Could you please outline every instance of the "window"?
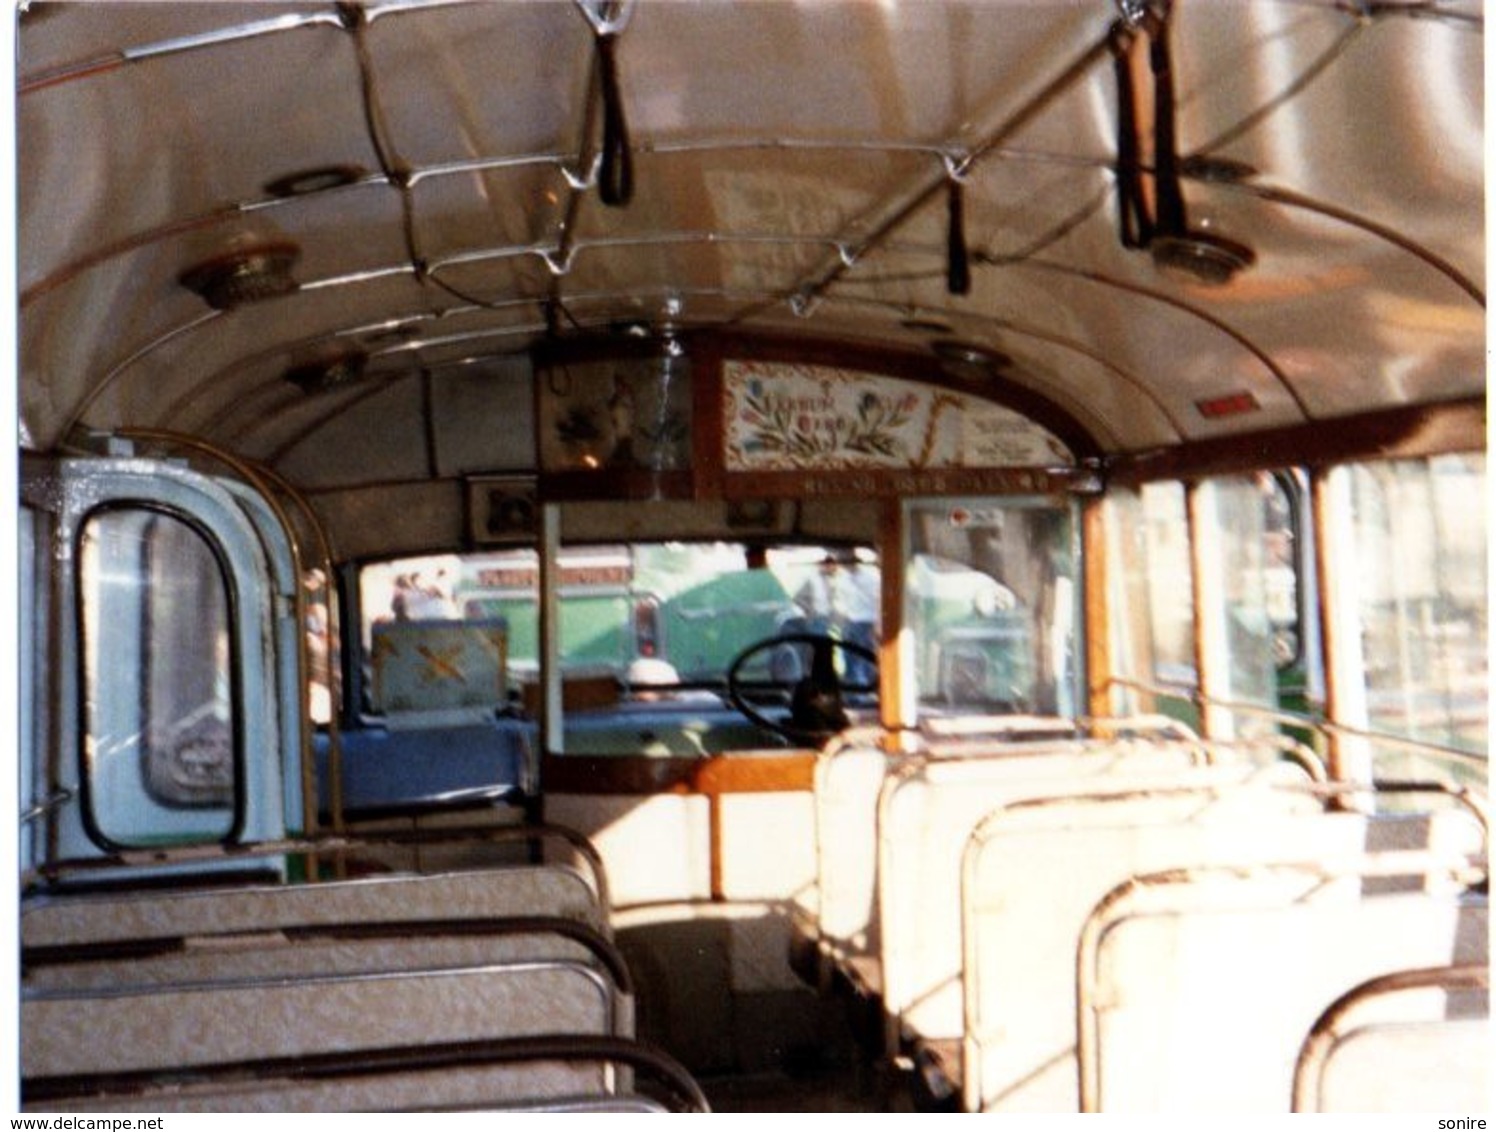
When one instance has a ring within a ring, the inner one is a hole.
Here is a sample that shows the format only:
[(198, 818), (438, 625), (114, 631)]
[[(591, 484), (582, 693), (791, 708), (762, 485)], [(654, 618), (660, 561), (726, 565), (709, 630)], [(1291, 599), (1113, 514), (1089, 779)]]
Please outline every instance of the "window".
[[(1109, 539), (1118, 569), (1113, 572), (1111, 630), (1120, 676), (1175, 695), (1150, 697), (1134, 688), (1120, 701), (1130, 710), (1161, 710), (1201, 727), (1200, 713), (1186, 697), (1203, 687), (1211, 701), (1209, 725), (1217, 735), (1268, 733), (1280, 725), (1270, 712), (1310, 712), (1316, 705), (1320, 690), (1314, 626), (1305, 627), (1303, 489), (1297, 473), (1281, 472), (1217, 478), (1201, 482), (1192, 494), (1179, 482), (1150, 483), (1136, 492), (1116, 492), (1109, 501)], [(1246, 704), (1266, 711), (1232, 711), (1228, 704)], [(1202, 657), (1207, 668), (1203, 681), (1197, 669)]]
[(1150, 614), (1153, 678), (1163, 684), (1197, 686), (1193, 576), (1191, 567), (1186, 493), (1181, 483), (1146, 484), (1141, 493), (1142, 525), (1145, 547), (1142, 563)]
[(905, 623), (915, 639), (915, 677), (921, 714), (964, 712), (1074, 714), (1079, 700), (1077, 549), (1073, 510), (1045, 502), (976, 499), (922, 501), (909, 504)]
[(1185, 489), (1179, 482), (1150, 483), (1134, 491), (1117, 488), (1107, 498), (1107, 561), (1114, 565), (1109, 574), (1109, 627), (1114, 671), (1125, 683), (1113, 694), (1114, 709), (1124, 714), (1164, 712), (1198, 727), (1198, 712), (1188, 694), (1197, 687), (1194, 602)]
[(1484, 456), (1474, 455), (1354, 466), (1336, 470), (1332, 491), (1347, 504), (1350, 545), (1338, 560), (1349, 564), (1335, 582), (1343, 591), (1342, 606), (1358, 631), (1361, 679), (1342, 722), (1486, 755), (1488, 728), (1486, 525)]
[[(365, 566), (360, 575), (363, 640), (370, 667), (368, 707), (375, 712), (455, 706), (458, 684), (474, 690), (471, 705), (503, 703), (510, 692), (538, 682), (540, 647), (539, 618), (539, 558), (533, 549), (409, 558)], [(647, 618), (632, 601), (634, 565), (627, 547), (598, 547), (564, 552), (561, 564), (562, 614), (560, 650), (564, 669), (573, 673), (622, 674), (636, 652), (633, 642), (638, 625)], [(411, 639), (414, 687), (398, 690), (399, 703), (390, 703), (388, 695), (401, 678), (387, 679), (405, 654), (395, 648), (401, 638)], [(464, 663), (454, 664), (459, 636), (472, 636), (476, 626), (484, 628), (492, 644), (468, 650)], [(445, 666), (431, 662), (433, 648), (450, 662)], [(483, 667), (485, 676), (475, 679), (474, 664)]]
[[(1212, 479), (1199, 484), (1194, 498), (1196, 552), (1205, 571), (1205, 620), (1201, 630), (1208, 668), (1207, 691), (1213, 701), (1279, 709), (1277, 676), (1280, 665), (1292, 664), (1300, 652), (1290, 511), (1282, 485), (1269, 474)], [(1267, 717), (1238, 714), (1230, 728), (1238, 734), (1271, 733), (1278, 725)], [(1221, 732), (1225, 725), (1218, 721), (1214, 731)]]
[(137, 507), (97, 511), (83, 527), (80, 548), (81, 609), (83, 649), (83, 743), (85, 811), (92, 832), (104, 842), (130, 846), (221, 840), (232, 834), (236, 825), (237, 746), (228, 585), (214, 549), (192, 525), (168, 513)]
[[(36, 563), (37, 545), (42, 536), (36, 512), (24, 505), (18, 512), (17, 581), (20, 593), (18, 634), (19, 660), (17, 708), (20, 749), (19, 782), (19, 803), (23, 814), (40, 812), (34, 809), (42, 800), (39, 796), (46, 788), (45, 781), (38, 781), (38, 770), (42, 763), (41, 753), (45, 748), (43, 739), (37, 730), (38, 720), (36, 705), (42, 702), (42, 681), (47, 678), (51, 656), (37, 630), (47, 619), (47, 611), (37, 608), (46, 600), (38, 582)], [(31, 835), (24, 827), (23, 817), (22, 868), (30, 864)]]
[(339, 662), (335, 604), (330, 602), (326, 575), (319, 567), (305, 571), (302, 581), (305, 623), (303, 628), (309, 669), (307, 673), (309, 688), (308, 705), (311, 722), (319, 726), (329, 724), (332, 715), (333, 689), (332, 680)]
[[(650, 752), (653, 734), (668, 754), (769, 745), (773, 738), (750, 726), (724, 699), (729, 668), (749, 646), (792, 633), (824, 633), (870, 650), (876, 648), (880, 579), (875, 555), (866, 549), (795, 545), (753, 546), (738, 542), (710, 541), (564, 547), (559, 558), (559, 641), (569, 753)], [(481, 702), (491, 706), (517, 697), (533, 716), (539, 710), (539, 565), (536, 551), (522, 550), (408, 559), (365, 566), (360, 581), (370, 709), (376, 712), (457, 706), (443, 701), (444, 688), (482, 689)], [(759, 650), (739, 672), (774, 700), (787, 702), (793, 681), (805, 670), (807, 646), (788, 643)], [(502, 648), (502, 675), (475, 678), (470, 656), (431, 645), (425, 655), (398, 648), (400, 634), (472, 634), (478, 626), (494, 634), (493, 656)], [(588, 710), (620, 707), (660, 713), (689, 708), (698, 718), (686, 747), (669, 740), (668, 725), (622, 728), (582, 718)], [(876, 690), (873, 663), (855, 652), (837, 652), (838, 676), (871, 704)], [(399, 655), (426, 656), (403, 682), (391, 675)], [(435, 650), (446, 664), (429, 663)]]

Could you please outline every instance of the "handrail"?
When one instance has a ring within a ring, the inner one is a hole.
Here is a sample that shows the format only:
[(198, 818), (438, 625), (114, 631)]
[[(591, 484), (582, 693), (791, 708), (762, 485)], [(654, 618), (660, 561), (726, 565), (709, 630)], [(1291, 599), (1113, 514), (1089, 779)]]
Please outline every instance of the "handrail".
[[(52, 860), (23, 871), (20, 877), (20, 892), (40, 891), (64, 878), (103, 878), (121, 869), (182, 866), (229, 861), (249, 862), (264, 858), (292, 855), (344, 854), (381, 846), (420, 846), (470, 840), (502, 842), (540, 842), (549, 837), (568, 843), (587, 864), (604, 916), (612, 907), (603, 860), (595, 846), (580, 832), (552, 823), (530, 823), (522, 825), (492, 826), (456, 826), (426, 829), (384, 830), (368, 834), (281, 839), (228, 845), (218, 843), (159, 848), (123, 849), (106, 856)], [(202, 879), (211, 883), (213, 874), (203, 874)], [(479, 871), (462, 867), (452, 871)]]
[(1433, 793), (1446, 795), (1470, 811), (1482, 827), (1488, 850), (1490, 825), (1489, 802), (1483, 793), (1467, 786), (1434, 781), (1372, 779), (1372, 783), (1348, 782), (1334, 782), (1322, 785), (1330, 788), (1328, 792), (1334, 796), (1349, 794)]
[[(343, 802), (341, 718), (345, 709), (345, 689), (342, 674), (340, 633), (333, 626), (341, 626), (341, 614), (335, 590), (334, 553), (332, 541), (322, 520), (305, 494), (277, 471), (262, 464), (255, 464), (261, 475), (290, 499), (305, 518), (317, 543), (323, 575), (324, 601), (327, 613), (323, 625), (323, 642), (329, 698), (329, 718), (327, 723), (330, 818), (334, 833), (344, 833), (345, 820)], [(302, 679), (309, 685), (304, 697), (307, 701), (308, 722), (310, 726), (309, 686), (312, 674), (309, 666)]]
[(1368, 853), (1358, 862), (1331, 868), (1320, 862), (1272, 862), (1243, 866), (1208, 866), (1175, 868), (1132, 877), (1112, 888), (1092, 909), (1080, 933), (1076, 954), (1076, 1025), (1080, 1112), (1100, 1112), (1100, 1047), (1099, 1043), (1097, 957), (1101, 942), (1114, 927), (1139, 914), (1127, 910), (1127, 905), (1145, 897), (1151, 891), (1186, 885), (1212, 877), (1235, 882), (1265, 876), (1286, 878), (1301, 877), (1305, 888), (1294, 901), (1337, 881), (1402, 875), (1411, 871), (1440, 874), (1468, 887), (1483, 883), (1489, 875), (1483, 858), (1480, 864), (1431, 861), (1427, 850), (1392, 850)]
[(629, 1066), (653, 1074), (688, 1111), (711, 1112), (708, 1100), (688, 1071), (668, 1053), (641, 1040), (602, 1035), (555, 1034), (449, 1042), (415, 1047), (392, 1047), (245, 1060), (175, 1072), (160, 1070), (131, 1070), (79, 1077), (38, 1077), (22, 1082), (22, 1104), (40, 1106), (63, 1100), (87, 1100), (102, 1104), (114, 1096), (136, 1096), (153, 1086), (179, 1086), (184, 1083), (226, 1085), (269, 1080), (289, 1081), (323, 1080), (403, 1072), (431, 1072), (499, 1063), (545, 1061), (590, 1061)]
[(306, 614), (302, 580), (304, 573), (303, 550), (290, 516), (275, 495), (267, 478), (257, 466), (227, 450), (201, 438), (167, 429), (133, 427), (121, 430), (119, 436), (128, 440), (176, 446), (200, 453), (223, 464), (257, 492), (274, 515), (286, 538), (294, 576), (292, 602), (296, 628), (294, 644), (301, 692), (298, 732), (303, 802), (303, 827), (307, 834), (315, 836), (317, 829), (316, 785), (309, 715), (310, 688), (307, 678), (310, 662), (305, 630)]
[[(1002, 771), (1007, 766), (1018, 766), (1021, 771), (1051, 758), (1069, 757), (1079, 761), (1093, 760), (1108, 770), (1126, 747), (1109, 741), (1075, 737), (1064, 740), (1013, 745), (1006, 749), (979, 753), (965, 759), (942, 758), (920, 753), (888, 768), (880, 785), (874, 813), (876, 875), (879, 895), (874, 907), (884, 956), (891, 933), (906, 920), (890, 912), (889, 903), (882, 898), (885, 878), (892, 875), (893, 862), (903, 856), (901, 839), (895, 835), (895, 810), (903, 790), (931, 780), (932, 774), (948, 770), (964, 776), (969, 769)], [(882, 994), (884, 1002), (886, 1054), (896, 1056), (900, 1046), (903, 1015), (920, 1000), (901, 985), (904, 973), (899, 965), (882, 964)], [(1154, 749), (1187, 756), (1189, 766), (1199, 769), (1211, 766), (1207, 751), (1196, 741), (1171, 740)], [(1047, 792), (1055, 780), (1047, 776), (1019, 774), (1005, 780), (1005, 787), (1018, 797), (1031, 796), (1037, 791)], [(984, 794), (975, 800), (987, 804), (992, 799)], [(958, 891), (956, 915), (959, 921), (961, 899)], [(954, 865), (959, 883), (959, 855)], [(1176, 763), (1170, 769), (1184, 769)]]
[(1207, 696), (1194, 685), (1166, 681), (1150, 682), (1124, 677), (1113, 676), (1104, 681), (1103, 687), (1125, 689), (1186, 700), (1200, 707), (1210, 706), (1316, 732), (1327, 738), (1338, 736), (1357, 738), (1426, 755), (1451, 758), (1484, 768), (1489, 764), (1486, 756), (1443, 744), (1354, 727), (1350, 725), (1322, 719), (1303, 713), (1289, 712), (1262, 705)]
[(1100, 788), (1083, 792), (1018, 798), (1000, 804), (977, 823), (967, 837), (962, 853), (961, 870), (961, 896), (963, 959), (963, 979), (977, 989), (963, 992), (964, 1029), (969, 1037), (980, 1033), (975, 1004), (978, 998), (980, 965), (976, 961), (976, 879), (982, 852), (990, 841), (1000, 835), (1011, 814), (1089, 803), (1122, 804), (1160, 798), (1198, 798), (1204, 807), (1219, 802), (1227, 795), (1245, 792), (1320, 795), (1300, 784), (1282, 783), (1256, 783), (1242, 778), (1223, 778), (1219, 781), (1166, 784), (1132, 785), (1112, 789)]
[(25, 825), (60, 808), (76, 796), (76, 792), (65, 787), (60, 787), (45, 798), (20, 812), (19, 821), (21, 825)]
[[(1325, 782), (1311, 777), (1309, 782), (1254, 782), (1249, 779), (1151, 785), (1108, 790), (1103, 787), (1082, 793), (1015, 799), (992, 810), (972, 830), (963, 849), (961, 868), (963, 1018), (966, 1035), (980, 1040), (983, 1031), (976, 1007), (980, 999), (980, 964), (976, 962), (976, 875), (984, 848), (1002, 831), (1010, 814), (1072, 804), (1077, 802), (1124, 803), (1153, 798), (1197, 798), (1209, 805), (1233, 794), (1252, 792), (1262, 796), (1302, 796), (1327, 800), (1344, 793), (1365, 793), (1365, 787), (1358, 784)], [(1437, 792), (1465, 802), (1462, 791), (1442, 783), (1383, 782), (1381, 793)], [(1483, 809), (1469, 805), (1481, 827), (1484, 842), (1489, 843), (1488, 825)], [(973, 1068), (965, 1066), (962, 1077), (971, 1078)], [(1218, 869), (1223, 865), (1199, 865), (1203, 869)], [(1259, 862), (1260, 867), (1270, 867), (1275, 862)]]
[(1311, 1088), (1317, 1090), (1325, 1062), (1343, 1038), (1335, 1029), (1353, 1009), (1364, 1001), (1377, 997), (1432, 988), (1450, 991), (1484, 991), (1489, 989), (1490, 971), (1485, 964), (1452, 964), (1447, 966), (1404, 970), (1368, 979), (1340, 995), (1317, 1017), (1299, 1051), (1294, 1070), (1292, 1111), (1296, 1113), (1319, 1111), (1317, 1106), (1311, 1106)]
[[(281, 924), (274, 929), (288, 944), (298, 940), (355, 940), (404, 939), (415, 935), (506, 936), (533, 934), (563, 936), (590, 952), (611, 978), (620, 994), (631, 995), (636, 992), (631, 972), (617, 944), (595, 928), (583, 922), (556, 915), (486, 916), (472, 918), (428, 917), (370, 921), (353, 920), (327, 923)], [(64, 943), (21, 946), (22, 970), (124, 959), (139, 959), (179, 953), (187, 940), (195, 941), (244, 934), (240, 929), (232, 927), (80, 943)]]

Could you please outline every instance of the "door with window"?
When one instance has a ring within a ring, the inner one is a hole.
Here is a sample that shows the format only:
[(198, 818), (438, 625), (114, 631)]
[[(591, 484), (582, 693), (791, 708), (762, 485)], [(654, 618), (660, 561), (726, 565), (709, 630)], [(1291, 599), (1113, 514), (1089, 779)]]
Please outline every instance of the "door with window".
[(48, 689), (55, 727), (29, 729), (27, 755), (32, 793), (46, 797), (27, 826), (33, 861), (91, 858), (122, 851), (250, 842), (285, 836), (300, 805), (295, 761), (299, 720), (295, 702), (283, 702), (278, 658), (294, 646), (289, 583), (276, 533), (221, 484), (181, 467), (142, 460), (70, 460), (25, 486), (30, 501), (47, 519), (34, 574), (32, 605), (49, 609), (57, 631), (30, 637), (47, 659), (33, 667), (52, 673)]

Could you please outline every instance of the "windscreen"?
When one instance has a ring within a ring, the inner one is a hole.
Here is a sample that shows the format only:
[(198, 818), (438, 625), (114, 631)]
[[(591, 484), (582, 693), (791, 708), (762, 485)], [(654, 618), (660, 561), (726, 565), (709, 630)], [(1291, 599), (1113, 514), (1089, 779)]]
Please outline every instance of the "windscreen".
[[(558, 560), (559, 648), (563, 676), (572, 681), (594, 678), (625, 696), (723, 688), (731, 664), (752, 645), (787, 634), (824, 634), (875, 650), (878, 631), (880, 576), (875, 554), (865, 548), (812, 545), (752, 545), (734, 541), (670, 542), (565, 547)], [(366, 707), (376, 712), (448, 706), (475, 686), (495, 703), (524, 694), (540, 680), (540, 563), (534, 549), (408, 558), (364, 566), (360, 574), (363, 643), (366, 662)], [(743, 667), (744, 676), (769, 680), (793, 660), (785, 650), (765, 649)], [(872, 686), (872, 664), (854, 655), (852, 678)], [(497, 678), (486, 669), (475, 679), (484, 646), (505, 672)], [(459, 649), (459, 636), (470, 644), (484, 633), (491, 644)], [(410, 671), (392, 675), (404, 660)]]
[(908, 541), (905, 622), (915, 642), (915, 678), (921, 716), (970, 713), (1075, 714), (1078, 699), (1078, 551), (1073, 511), (1068, 504), (1008, 499), (943, 499), (911, 502), (907, 510)]

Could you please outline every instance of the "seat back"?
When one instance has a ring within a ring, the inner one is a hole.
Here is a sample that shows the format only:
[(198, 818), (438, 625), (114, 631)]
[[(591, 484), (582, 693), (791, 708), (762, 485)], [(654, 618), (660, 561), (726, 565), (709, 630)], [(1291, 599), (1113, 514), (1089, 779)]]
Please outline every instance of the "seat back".
[(606, 934), (607, 918), (594, 887), (576, 870), (560, 865), (529, 865), (422, 876), (393, 876), (295, 886), (196, 887), (163, 891), (138, 891), (37, 897), (23, 904), (19, 929), (23, 948), (102, 943), (135, 939), (188, 937), (228, 932), (275, 931), (293, 927), (414, 920), (439, 921), (545, 916), (574, 920)]
[(816, 928), (822, 948), (832, 960), (873, 952), (876, 946), (869, 929), (875, 923), (874, 904), (876, 869), (876, 801), (891, 758), (875, 746), (844, 746), (822, 755), (817, 761), (814, 790), (817, 872)]
[(1362, 983), (1335, 1001), (1317, 1020), (1300, 1051), (1295, 1070), (1294, 1111), (1413, 1113), (1445, 1110), (1466, 1112), (1483, 1111), (1489, 1105), (1492, 1053), (1489, 1007), (1489, 965), (1479, 963), (1398, 972)]
[(1393, 851), (1334, 866), (1274, 865), (1168, 874), (1134, 880), (1102, 901), (1082, 932), (1079, 954), (1079, 1037), (1082, 1105), (1086, 1111), (1284, 1112), (1292, 1103), (1295, 1061), (1303, 1038), (1326, 1006), (1359, 982), (1409, 967), (1488, 961), (1486, 897), (1468, 894), (1476, 870), (1435, 851)]
[(963, 1032), (961, 993), (961, 860), (965, 844), (977, 823), (990, 811), (1024, 799), (1060, 797), (1101, 786), (1165, 785), (1181, 774), (1197, 773), (1219, 782), (1223, 774), (1234, 781), (1251, 768), (1214, 768), (1199, 766), (1199, 749), (1188, 743), (1092, 743), (1078, 753), (1069, 745), (1020, 757), (960, 761), (926, 760), (903, 767), (888, 777), (879, 797), (877, 887), (878, 939), (884, 1009), (888, 1017), (890, 1053), (906, 1038), (959, 1040)]
[(1075, 968), (1076, 944), (1090, 911), (1113, 889), (1133, 876), (1193, 867), (1265, 861), (1357, 860), (1373, 845), (1442, 845), (1457, 855), (1480, 846), (1481, 830), (1467, 812), (1373, 817), (1347, 812), (1324, 812), (1319, 798), (1290, 779), (1274, 786), (1272, 778), (1284, 778), (1286, 769), (1254, 775), (1255, 781), (1241, 786), (1180, 783), (1155, 790), (1110, 790), (1039, 805), (1007, 807), (989, 816), (975, 831), (963, 859), (964, 1031), (962, 1062), (963, 1105), (971, 1110), (1078, 1112)]
[(430, 876), (395, 876), (297, 886), (258, 885), (42, 896), (28, 901), (22, 912), (22, 1067), (28, 1104), (91, 1103), (90, 1097), (151, 1096), (165, 1108), (418, 1107), (435, 1102), (460, 1107), (555, 1096), (612, 1095), (621, 1083), (614, 1056), (556, 1057), (536, 1066), (516, 1041), (631, 1038), (634, 1028), (632, 989), (598, 893), (589, 879), (566, 865), (531, 865)]
[(112, 1075), (140, 1071), (183, 1070), (236, 1062), (274, 1062), (311, 1055), (567, 1032), (608, 1035), (613, 1021), (606, 987), (596, 972), (583, 964), (551, 962), (380, 973), (257, 978), (205, 983), (174, 983), (79, 990), (35, 989), (23, 992), (21, 1004), (21, 1066), (23, 1079)]

